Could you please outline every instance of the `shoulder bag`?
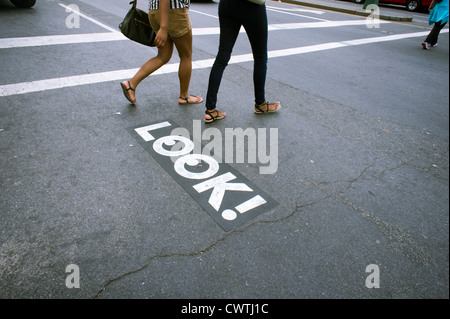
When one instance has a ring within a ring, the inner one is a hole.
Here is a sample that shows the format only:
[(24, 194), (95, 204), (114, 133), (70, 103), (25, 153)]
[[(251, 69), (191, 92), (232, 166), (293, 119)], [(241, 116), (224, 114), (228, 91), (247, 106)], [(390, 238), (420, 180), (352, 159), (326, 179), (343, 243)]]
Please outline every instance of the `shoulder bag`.
[(119, 29), (125, 36), (133, 41), (137, 42), (141, 44), (154, 47), (155, 45), (154, 41), (156, 34), (152, 28), (149, 22), (148, 13), (140, 9), (136, 8), (137, 0), (129, 2), (133, 5), (123, 20), (119, 25)]

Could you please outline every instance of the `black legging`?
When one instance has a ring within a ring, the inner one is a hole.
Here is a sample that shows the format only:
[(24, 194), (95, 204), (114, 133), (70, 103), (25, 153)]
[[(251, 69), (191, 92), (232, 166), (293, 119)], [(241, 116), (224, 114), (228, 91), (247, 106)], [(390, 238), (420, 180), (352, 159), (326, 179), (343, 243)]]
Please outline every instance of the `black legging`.
[(219, 50), (211, 70), (206, 101), (206, 106), (208, 110), (215, 109), (217, 101), (217, 96), (223, 73), (231, 57), (232, 51), (242, 25), (244, 27), (250, 42), (252, 50), (254, 62), (253, 79), (254, 85), (255, 103), (259, 105), (265, 102), (265, 83), (266, 79), (268, 55), (267, 56), (268, 25), (266, 9), (265, 5), (258, 5), (245, 0), (220, 0), (219, 7), (220, 35), (220, 39)]
[(433, 46), (437, 44), (439, 34), (440, 32), (446, 24), (447, 23), (441, 23), (441, 21), (435, 23), (433, 28), (432, 30), (427, 37), (425, 41), (426, 42)]

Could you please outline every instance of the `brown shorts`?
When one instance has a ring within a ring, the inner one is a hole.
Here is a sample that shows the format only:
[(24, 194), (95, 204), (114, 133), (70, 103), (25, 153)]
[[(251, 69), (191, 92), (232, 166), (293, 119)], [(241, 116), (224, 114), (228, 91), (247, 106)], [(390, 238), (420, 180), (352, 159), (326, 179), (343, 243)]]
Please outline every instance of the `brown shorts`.
[[(189, 32), (192, 28), (190, 20), (188, 13), (188, 8), (184, 8), (180, 9), (169, 9), (169, 18), (168, 33), (171, 38), (176, 38), (181, 37)], [(149, 20), (152, 27), (156, 33), (160, 28), (160, 10), (149, 10)]]

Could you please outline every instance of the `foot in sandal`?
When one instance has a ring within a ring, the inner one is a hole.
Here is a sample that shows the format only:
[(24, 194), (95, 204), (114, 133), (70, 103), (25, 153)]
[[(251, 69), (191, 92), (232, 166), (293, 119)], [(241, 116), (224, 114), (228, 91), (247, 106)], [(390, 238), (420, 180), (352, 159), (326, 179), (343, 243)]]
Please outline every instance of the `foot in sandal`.
[(184, 97), (180, 96), (178, 99), (178, 103), (181, 104), (197, 104), (203, 102), (203, 98), (201, 96), (197, 96), (189, 95), (188, 97)]
[(136, 89), (132, 88), (130, 81), (124, 81), (120, 83), (124, 94), (127, 99), (130, 103), (134, 104), (136, 103), (135, 94), (135, 90)]
[(254, 112), (257, 114), (269, 113), (278, 111), (281, 107), (281, 103), (280, 102), (270, 103), (266, 101), (264, 103), (257, 105), (259, 104), (255, 104), (255, 108)]
[(205, 113), (204, 117), (205, 123), (209, 123), (213, 122), (217, 120), (220, 120), (226, 117), (226, 113), (220, 112), (215, 109), (211, 110), (206, 110)]

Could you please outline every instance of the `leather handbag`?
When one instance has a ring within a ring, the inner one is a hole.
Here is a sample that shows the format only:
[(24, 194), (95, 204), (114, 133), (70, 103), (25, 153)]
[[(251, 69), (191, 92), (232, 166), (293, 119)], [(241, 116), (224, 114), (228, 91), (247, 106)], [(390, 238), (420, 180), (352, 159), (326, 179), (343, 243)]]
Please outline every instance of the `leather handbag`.
[(129, 2), (132, 4), (132, 8), (128, 12), (123, 20), (119, 25), (119, 29), (126, 37), (138, 43), (148, 46), (154, 47), (155, 45), (154, 41), (156, 34), (152, 28), (149, 22), (148, 13), (140, 9), (136, 8), (137, 0)]
[(256, 4), (263, 5), (265, 4), (266, 0), (248, 0), (248, 1)]

